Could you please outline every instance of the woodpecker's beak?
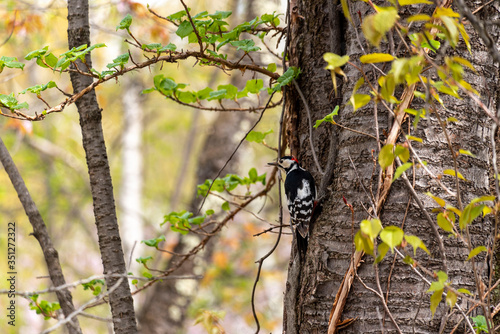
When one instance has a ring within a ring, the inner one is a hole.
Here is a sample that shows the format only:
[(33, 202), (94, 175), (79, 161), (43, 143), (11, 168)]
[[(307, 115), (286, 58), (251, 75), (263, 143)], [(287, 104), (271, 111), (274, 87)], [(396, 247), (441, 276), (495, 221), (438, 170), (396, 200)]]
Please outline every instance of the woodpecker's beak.
[(280, 167), (278, 163), (276, 162), (269, 162), (267, 165), (271, 166)]

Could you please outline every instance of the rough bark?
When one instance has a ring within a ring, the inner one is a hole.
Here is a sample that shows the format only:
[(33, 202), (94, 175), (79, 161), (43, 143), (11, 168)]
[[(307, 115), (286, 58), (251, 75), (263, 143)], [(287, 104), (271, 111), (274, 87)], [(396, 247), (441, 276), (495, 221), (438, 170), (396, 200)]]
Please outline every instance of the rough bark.
[[(337, 151), (333, 180), (328, 182), (322, 212), (313, 226), (305, 261), (301, 266), (292, 257), (285, 299), (285, 333), (326, 333), (330, 311), (339, 285), (349, 265), (353, 248), (351, 229), (351, 211), (343, 204), (343, 196), (354, 206), (356, 231), (361, 220), (369, 218), (363, 207), (370, 207), (369, 195), (363, 190), (360, 181), (376, 194), (379, 169), (372, 175), (373, 167), (372, 150), (377, 158), (378, 148), (375, 139), (328, 125), (315, 131), (313, 140), (323, 168), (330, 163), (327, 153)], [(361, 66), (357, 60), (362, 54), (354, 29), (359, 29), (363, 46), (367, 45), (361, 33), (358, 13), (363, 17), (373, 12), (365, 2), (350, 2), (354, 23), (347, 25), (341, 17), (342, 11), (327, 0), (297, 2), (298, 15), (303, 17), (291, 38), (292, 47), (296, 48), (291, 62), (295, 61), (302, 71), (299, 84), (312, 110), (313, 121), (324, 117), (338, 103), (341, 107), (337, 121), (344, 126), (375, 135), (374, 108), (372, 102), (354, 113), (347, 103), (356, 82), (361, 74), (349, 64), (343, 69), (349, 79), (341, 89), (341, 101), (334, 101), (330, 73), (324, 69), (323, 53), (330, 52), (349, 55), (352, 61)], [(448, 109), (445, 116), (441, 109), (441, 118), (456, 117), (460, 122), (446, 125), (454, 149), (462, 148), (472, 150), (478, 157), (459, 156), (459, 168), (470, 182), (461, 182), (462, 202), (468, 204), (472, 198), (489, 193), (491, 179), (488, 178), (490, 163), (488, 151), (490, 121), (472, 101), (444, 99)], [(429, 294), (421, 295), (429, 288), (402, 261), (396, 260), (388, 288), (389, 275), (394, 256), (389, 254), (379, 266), (381, 283), (384, 294), (389, 290), (389, 308), (403, 332), (438, 333), (448, 308), (441, 304), (433, 318), (429, 311)], [(397, 180), (392, 186), (380, 217), (384, 226), (390, 225), (403, 226), (405, 233), (419, 236), (428, 247), (433, 257), (418, 253), (417, 259), (430, 270), (442, 270), (437, 242), (426, 224), (424, 215), (413, 200), (402, 180)], [(360, 333), (381, 332), (381, 321), (387, 333), (395, 332), (379, 299), (355, 279), (342, 318), (358, 318), (351, 326), (341, 330), (342, 333)], [(421, 122), (415, 135), (424, 139), (424, 145), (414, 145), (417, 152), (437, 175), (454, 165), (443, 133), (434, 115), (429, 115), (428, 120)], [(465, 80), (472, 83), (482, 96), (498, 96), (498, 71), (487, 57), (486, 49), (467, 26), (471, 39), (473, 53), (469, 54), (462, 43), (457, 49), (459, 55), (470, 60), (478, 70), (478, 74), (466, 71)], [(309, 127), (303, 105), (296, 93), (289, 97), (289, 119), (296, 118), (295, 131), (289, 133), (292, 150), (306, 168), (312, 171), (318, 184), (322, 179), (312, 162), (308, 140)], [(468, 252), (463, 244), (443, 233), (442, 237), (447, 252), (450, 281), (472, 291), (476, 290), (470, 264), (465, 262)], [(415, 171), (416, 191), (434, 220), (436, 215), (430, 211), (436, 204), (423, 193), (430, 191), (457, 207), (456, 198), (446, 195), (421, 169)], [(471, 232), (473, 247), (483, 244), (492, 227), (490, 221), (486, 219), (471, 225)], [(369, 287), (376, 287), (375, 274), (371, 258), (367, 256), (358, 271), (359, 276)], [(379, 106), (378, 111), (379, 132), (389, 131), (393, 119)], [(384, 42), (379, 49), (368, 52), (389, 52), (389, 43)], [(448, 187), (454, 189), (454, 179), (442, 178)], [(418, 109), (424, 106), (415, 100), (410, 108)], [(486, 276), (485, 268), (479, 265), (478, 271)], [(365, 67), (369, 77), (374, 77), (369, 67)], [(409, 127), (407, 121), (402, 125), (406, 132)], [(352, 168), (349, 155), (357, 169)], [(462, 301), (462, 306), (471, 306)], [(409, 211), (405, 213), (410, 200)], [(447, 323), (454, 323), (455, 317)], [(402, 53), (395, 56), (406, 56)]]
[[(0, 139), (0, 159), (16, 191), (28, 218), (33, 228), (33, 235), (38, 241), (42, 249), (47, 266), (49, 275), (54, 287), (57, 287), (66, 284), (60, 263), (58, 253), (51, 240), (44, 221), (26, 186), (22, 177), (19, 172), (1, 138)], [(75, 311), (72, 298), (71, 292), (67, 289), (56, 290), (56, 295), (62, 311), (65, 318)], [(82, 332), (77, 317), (75, 317), (65, 325), (70, 334), (81, 334)]]
[[(102, 120), (101, 110), (97, 102), (95, 91), (92, 90), (76, 101), (79, 115), (84, 147), (89, 174), (92, 196), (100, 249), (104, 271), (104, 274), (126, 274), (127, 270), (125, 264), (119, 229), (117, 221), (112, 182), (102, 127)], [(137, 333), (137, 328), (134, 309), (128, 281), (123, 279), (109, 297), (114, 329), (115, 333)], [(89, 14), (88, 0), (68, 0), (68, 40), (69, 48), (77, 47), (84, 44), (90, 45)], [(71, 81), (75, 92), (80, 91), (92, 83), (92, 78), (75, 73), (71, 73)], [(90, 55), (86, 55), (86, 65), (78, 63), (80, 69), (91, 68), (92, 65)], [(108, 289), (118, 283), (119, 278), (107, 278), (106, 282)]]

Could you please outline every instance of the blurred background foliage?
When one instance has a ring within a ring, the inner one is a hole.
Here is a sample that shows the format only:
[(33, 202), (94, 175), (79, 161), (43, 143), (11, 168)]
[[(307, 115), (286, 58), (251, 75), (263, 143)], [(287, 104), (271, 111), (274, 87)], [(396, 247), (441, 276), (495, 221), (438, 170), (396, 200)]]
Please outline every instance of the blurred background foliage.
[[(60, 113), (50, 115), (43, 121), (31, 123), (0, 117), (0, 133), (27, 185), (44, 219), (60, 257), (67, 283), (102, 273), (87, 172), (76, 108), (72, 105)], [(141, 216), (144, 222), (142, 233), (144, 239), (155, 238), (164, 233), (167, 238), (161, 248), (172, 249), (180, 235), (160, 226), (166, 213), (187, 209), (196, 193), (196, 174), (198, 156), (205, 154), (201, 149), (208, 134), (225, 126), (224, 122), (211, 126), (218, 120), (216, 112), (200, 111), (178, 105), (156, 93), (139, 96), (142, 127), (140, 152), (142, 160)], [(277, 192), (275, 188), (271, 196), (252, 206), (255, 211), (266, 205), (259, 215), (264, 221), (246, 212), (241, 213), (223, 229), (194, 301), (189, 308), (189, 318), (185, 325), (185, 333), (204, 333), (210, 321), (230, 333), (247, 333), (254, 327), (250, 299), (257, 266), (254, 262), (271, 248), (277, 235), (268, 233), (254, 237), (277, 219)], [(66, 1), (58, 0), (3, 0), (0, 4), (0, 55), (14, 57), (26, 64), (23, 71), (5, 68), (0, 75), (0, 94), (20, 93), (25, 88), (53, 80), (65, 92), (72, 92), (69, 76), (38, 67), (34, 61), (25, 61), (23, 57), (31, 51), (48, 46), (55, 55), (67, 51)], [(124, 209), (118, 203), (123, 181), (123, 137), (125, 129), (124, 106), (131, 82), (143, 89), (152, 87), (154, 74), (162, 73), (197, 90), (229, 83), (232, 77), (242, 75), (239, 71), (225, 73), (215, 68), (194, 66), (194, 59), (174, 64), (160, 64), (129, 74), (115, 81), (97, 87), (98, 102), (103, 109), (103, 122), (120, 224)], [(184, 46), (175, 33), (175, 27), (149, 13), (144, 2), (121, 0), (90, 0), (91, 39), (93, 44), (104, 43), (108, 46), (92, 52), (93, 67), (100, 69), (129, 48), (123, 31), (114, 28), (126, 14), (130, 13), (134, 20), (134, 34), (147, 42), (176, 43), (180, 49)], [(30, 233), (32, 229), (6, 173), (0, 171), (0, 222), (5, 236), (7, 222), (17, 222), (17, 290), (30, 291), (47, 288), (50, 284), (41, 249)], [(286, 235), (279, 248), (265, 263), (257, 291), (256, 303), (263, 332), (281, 332), (282, 300), (289, 254), (290, 237)], [(260, 144), (245, 142), (240, 151), (236, 170), (225, 170), (222, 175), (229, 173), (247, 175), (249, 168), (256, 167), (259, 175), (269, 171), (265, 164), (275, 158), (276, 153)], [(17, 327), (7, 326), (2, 314), (0, 328), (5, 328), (7, 333), (37, 333), (53, 324), (55, 320), (46, 321), (29, 308), (29, 301), (17, 297)], [(187, 3), (193, 12), (224, 10), (234, 10), (230, 20), (235, 25), (244, 21), (245, 0), (212, 1), (194, 0)], [(268, 110), (255, 131), (275, 130), (265, 138), (269, 145), (276, 146), (280, 108)], [(158, 13), (165, 16), (183, 9), (180, 2), (173, 0), (151, 0), (148, 5)], [(132, 258), (153, 256), (158, 266), (170, 257), (137, 242)], [(107, 333), (110, 329), (110, 324), (82, 317), (80, 322), (85, 333)], [(258, 15), (284, 11), (280, 2), (256, 2), (251, 4)], [(256, 113), (241, 117), (241, 130), (231, 133), (238, 141), (258, 117)], [(29, 102), (31, 113), (43, 110), (44, 104), (33, 94), (19, 95), (19, 100)], [(76, 307), (92, 298), (92, 293), (80, 287), (72, 290)], [(53, 106), (65, 99), (58, 90), (53, 89), (43, 92), (43, 98)], [(87, 311), (100, 316), (109, 317), (108, 307), (102, 305)], [(143, 293), (134, 297), (137, 311), (147, 300)], [(267, 53), (262, 61), (281, 62)], [(7, 273), (6, 260), (1, 260), (0, 272)], [(140, 274), (143, 268), (132, 265), (133, 274)], [(0, 237), (0, 249), (6, 249), (6, 239)], [(42, 295), (45, 300), (56, 301), (55, 295)], [(132, 56), (140, 58), (142, 53), (131, 48)], [(5, 295), (0, 295), (2, 306), (7, 299)], [(265, 103), (266, 97), (259, 96), (260, 104)], [(8, 288), (3, 279), (0, 289)], [(190, 281), (181, 281), (188, 287)]]

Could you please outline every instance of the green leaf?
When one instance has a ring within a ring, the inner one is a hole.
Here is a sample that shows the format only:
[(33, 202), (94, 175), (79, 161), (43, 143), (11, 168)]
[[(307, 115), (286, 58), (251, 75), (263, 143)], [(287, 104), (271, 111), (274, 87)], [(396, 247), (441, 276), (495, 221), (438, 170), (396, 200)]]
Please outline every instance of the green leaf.
[(224, 98), (226, 98), (227, 90), (225, 89), (221, 89), (223, 90), (212, 91), (209, 93), (209, 97), (207, 99), (208, 101), (217, 100), (221, 100)]
[(360, 224), (360, 228), (361, 232), (367, 236), (372, 240), (374, 240), (382, 229), (383, 228), (381, 223), (380, 220), (376, 219), (372, 219), (370, 220), (363, 220)]
[(147, 49), (152, 50), (157, 50), (161, 48), (163, 46), (159, 43), (152, 43), (148, 44), (142, 44), (141, 49), (143, 50)]
[(20, 92), (20, 94), (24, 94), (28, 91), (35, 94), (39, 95), (41, 91), (45, 91), (47, 89), (56, 87), (56, 85), (54, 81), (49, 81), (47, 84), (43, 85), (38, 85), (27, 88)]
[(314, 128), (318, 128), (323, 122), (335, 123), (335, 121), (333, 119), (334, 116), (338, 115), (339, 106), (337, 105), (331, 113), (327, 115), (322, 119), (321, 120), (317, 120), (314, 126)]
[(301, 72), (299, 68), (292, 66), (288, 68), (286, 72), (277, 79), (277, 83), (272, 89), (272, 91), (280, 91), (282, 87), (287, 85), (292, 82), (292, 80), (297, 78)]
[(255, 79), (247, 81), (246, 86), (245, 86), (249, 93), (255, 94), (259, 93), (261, 89), (262, 89), (264, 84), (262, 79)]
[(129, 61), (129, 57), (130, 57), (128, 53), (126, 53), (119, 55), (117, 58), (113, 59), (113, 62), (106, 65), (106, 67), (112, 69), (112, 68), (117, 67), (123, 68), (125, 64)]
[(438, 290), (433, 293), (430, 299), (430, 308), (432, 315), (433, 317), (435, 313), (438, 306), (442, 299), (442, 297), (443, 289), (439, 290)]
[(212, 215), (216, 212), (214, 210), (210, 209), (208, 210), (207, 210), (205, 214), (208, 216)]
[(228, 202), (226, 201), (221, 205), (223, 206), (221, 206), (224, 211), (228, 211), (230, 210), (230, 206)]
[(168, 51), (175, 52), (177, 48), (178, 47), (174, 44), (172, 43), (167, 44), (169, 45), (164, 46), (157, 50), (160, 52), (163, 52)]
[(174, 21), (179, 20), (185, 16), (186, 16), (186, 12), (185, 10), (181, 10), (181, 11), (175, 13), (168, 16), (166, 17), (170, 20)]
[(437, 204), (441, 206), (441, 207), (445, 207), (446, 204), (444, 200), (438, 197), (433, 195), (429, 192), (425, 193), (425, 194), (435, 200)]
[(22, 63), (17, 61), (17, 58), (13, 57), (9, 57), (3, 56), (0, 59), (0, 72), (2, 71), (4, 67), (13, 68), (17, 68), (23, 70), (25, 64)]
[(123, 18), (117, 27), (116, 26), (116, 31), (120, 29), (120, 30), (123, 29), (127, 30), (129, 29), (132, 22), (132, 16), (129, 14), (127, 14), (124, 19)]
[(392, 164), (394, 160), (393, 147), (392, 143), (384, 146), (381, 150), (379, 154), (379, 158), (378, 158), (380, 166), (384, 169), (385, 169), (391, 165), (393, 165)]
[(249, 39), (244, 39), (246, 40), (237, 41), (233, 41), (229, 43), (237, 48), (237, 50), (242, 50), (246, 52), (257, 51), (261, 49), (260, 47), (255, 46), (255, 42), (253, 40)]
[(417, 247), (418, 248), (420, 248), (430, 255), (430, 253), (425, 245), (422, 241), (421, 239), (416, 236), (408, 235), (404, 235), (404, 239), (413, 247), (414, 251), (414, 256), (416, 256)]
[(157, 248), (159, 243), (166, 240), (164, 235), (161, 236), (153, 239), (143, 240), (140, 242), (146, 244), (147, 246)]
[(25, 56), (25, 60), (30, 60), (34, 58), (37, 58), (43, 55), (45, 55), (48, 50), (48, 46), (45, 46), (44, 48), (32, 51)]
[(360, 61), (363, 63), (376, 63), (387, 62), (391, 61), (395, 59), (392, 55), (384, 53), (372, 53), (370, 54), (364, 55), (360, 57)]
[(274, 132), (273, 131), (272, 129), (265, 132), (252, 131), (247, 135), (246, 140), (250, 142), (262, 143), (267, 135)]
[(267, 70), (273, 73), (276, 72), (277, 68), (277, 67), (276, 63), (271, 63), (267, 66)]
[(452, 233), (454, 232), (453, 229), (453, 224), (445, 217), (443, 213), (439, 213), (437, 216), (437, 222), (438, 226), (444, 230), (444, 231)]
[(189, 36), (194, 30), (193, 27), (189, 21), (185, 20), (180, 24), (176, 32), (177, 35), (182, 38)]
[(26, 109), (28, 109), (29, 106), (26, 102), (20, 103), (18, 101), (14, 96), (14, 93), (9, 94), (11, 95), (0, 94), (0, 105), (11, 110)]
[(47, 64), (51, 67), (55, 67), (55, 66), (57, 63), (58, 59), (54, 54), (50, 53), (47, 55), (46, 55), (44, 59)]
[(238, 92), (238, 88), (235, 86), (231, 84), (226, 84), (228, 85), (220, 85), (217, 87), (218, 91), (224, 91), (225, 89), (225, 94), (224, 98), (227, 99), (235, 99)]
[(212, 88), (208, 87), (205, 88), (197, 92), (196, 94), (198, 98), (198, 99), (203, 100), (207, 99), (210, 95), (210, 94), (213, 90)]
[(470, 251), (470, 252), (468, 256), (467, 261), (476, 256), (482, 252), (487, 252), (487, 248), (484, 246), (479, 246)]
[(397, 168), (394, 174), (394, 177), (392, 181), (393, 182), (399, 178), (403, 173), (411, 167), (413, 166), (413, 163), (408, 162), (403, 164)]
[(143, 258), (144, 257), (140, 257), (136, 259), (136, 263), (137, 262), (141, 264), (145, 264), (150, 260), (153, 258), (150, 256), (147, 257)]
[(380, 236), (381, 240), (389, 246), (392, 252), (394, 248), (395, 247), (401, 244), (401, 243), (403, 239), (404, 233), (402, 229), (396, 226), (387, 226), (380, 232)]

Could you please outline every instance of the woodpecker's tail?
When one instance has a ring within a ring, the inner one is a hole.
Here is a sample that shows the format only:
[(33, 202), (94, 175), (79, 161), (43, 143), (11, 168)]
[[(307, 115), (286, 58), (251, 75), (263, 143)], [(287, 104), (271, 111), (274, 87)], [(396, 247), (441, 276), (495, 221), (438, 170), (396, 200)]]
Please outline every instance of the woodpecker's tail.
[(301, 261), (305, 259), (305, 255), (307, 251), (308, 245), (308, 240), (307, 235), (304, 237), (299, 227), (303, 226), (300, 223), (296, 228), (294, 233), (295, 233), (297, 245), (297, 248), (299, 256), (299, 260)]
[(309, 232), (309, 223), (305, 224), (302, 222), (300, 222), (300, 223), (296, 225), (296, 228), (298, 232), (299, 232), (303, 239), (307, 239)]

